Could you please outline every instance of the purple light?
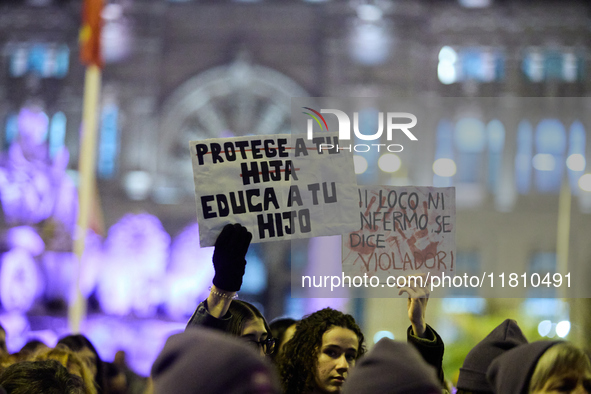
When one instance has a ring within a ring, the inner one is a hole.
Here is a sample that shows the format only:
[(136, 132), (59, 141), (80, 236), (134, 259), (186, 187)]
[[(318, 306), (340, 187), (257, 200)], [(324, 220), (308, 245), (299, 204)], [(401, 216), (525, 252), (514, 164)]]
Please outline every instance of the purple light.
[(127, 214), (117, 223), (110, 228), (105, 245), (105, 259), (102, 272), (98, 282), (98, 295), (101, 306), (105, 312), (118, 315), (125, 315), (133, 310), (139, 316), (152, 316), (163, 299), (162, 285), (165, 274), (170, 237), (164, 230), (159, 220), (155, 216), (147, 214)]
[(192, 314), (196, 306), (196, 300), (206, 299), (214, 272), (212, 261), (213, 247), (199, 248), (198, 224), (196, 223), (185, 228), (175, 239), (171, 247), (170, 259), (166, 289), (167, 296), (165, 302), (166, 310), (171, 317), (180, 318)]
[(40, 294), (41, 288), (41, 282), (36, 264), (29, 252), (21, 248), (15, 248), (3, 254), (1, 259), (2, 263), (0, 269), (0, 297), (4, 310), (11, 311), (26, 312), (31, 308), (36, 298)]
[(26, 144), (37, 145), (41, 144), (46, 140), (49, 120), (47, 116), (40, 108), (29, 108), (25, 107), (20, 110), (18, 117), (18, 127), (20, 136), (28, 143)]
[(45, 244), (41, 238), (31, 226), (20, 226), (18, 227), (14, 227), (8, 230), (7, 235), (7, 239), (8, 245), (12, 248), (21, 248), (28, 251), (33, 256), (37, 256), (43, 252), (45, 248)]

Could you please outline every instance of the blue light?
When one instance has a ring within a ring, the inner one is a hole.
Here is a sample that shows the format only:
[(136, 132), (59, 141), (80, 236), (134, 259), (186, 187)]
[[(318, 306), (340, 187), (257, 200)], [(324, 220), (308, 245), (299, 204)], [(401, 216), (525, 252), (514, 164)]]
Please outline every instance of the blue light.
[(103, 107), (100, 134), (97, 169), (99, 176), (104, 179), (112, 178), (116, 170), (116, 160), (118, 152), (118, 107), (112, 103)]
[(379, 331), (375, 333), (373, 339), (374, 344), (376, 343), (383, 338), (388, 338), (392, 340), (396, 339), (395, 338), (393, 333), (389, 331)]
[(53, 115), (51, 121), (49, 135), (49, 152), (50, 158), (54, 158), (56, 156), (57, 152), (61, 150), (64, 146), (66, 130), (66, 122), (67, 120), (65, 114), (62, 112), (58, 112)]
[[(215, 272), (212, 265), (213, 247), (200, 248), (199, 243), (198, 223), (194, 223), (188, 226), (174, 239), (170, 249), (170, 256), (167, 274), (166, 296), (164, 301), (167, 313), (172, 317), (179, 318), (189, 316), (193, 313), (197, 302), (206, 298)], [(249, 259), (247, 265), (251, 265)]]

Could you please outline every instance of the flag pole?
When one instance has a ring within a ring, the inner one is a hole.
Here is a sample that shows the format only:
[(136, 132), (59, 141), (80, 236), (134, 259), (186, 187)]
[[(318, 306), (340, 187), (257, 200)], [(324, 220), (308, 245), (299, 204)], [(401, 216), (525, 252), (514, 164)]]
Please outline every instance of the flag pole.
[(85, 82), (84, 87), (80, 151), (79, 155), (78, 178), (78, 215), (74, 238), (74, 252), (76, 256), (77, 266), (74, 286), (68, 308), (68, 322), (71, 333), (80, 333), (81, 323), (86, 315), (86, 301), (80, 290), (80, 279), (82, 271), (82, 258), (85, 247), (85, 243), (96, 184), (95, 175), (97, 129), (98, 125), (98, 115), (101, 86), (101, 72), (102, 62), (100, 45), (102, 0), (85, 0), (83, 5), (82, 26), (80, 33), (80, 56), (82, 63), (86, 64)]
[(92, 206), (95, 182), (96, 142), (98, 116), (97, 113), (100, 96), (101, 78), (101, 70), (97, 65), (91, 64), (86, 68), (83, 108), (81, 146), (79, 158), (78, 215), (74, 245), (74, 252), (77, 258), (78, 266), (73, 300), (70, 304), (68, 313), (70, 330), (74, 333), (80, 332), (80, 325), (86, 314), (86, 301), (80, 290), (80, 277), (82, 265), (82, 256), (84, 252), (90, 213)]

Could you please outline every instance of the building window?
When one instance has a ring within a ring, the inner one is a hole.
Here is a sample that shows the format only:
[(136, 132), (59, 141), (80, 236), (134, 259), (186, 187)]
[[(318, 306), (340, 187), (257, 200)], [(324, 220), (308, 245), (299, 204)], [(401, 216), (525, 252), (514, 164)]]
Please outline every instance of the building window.
[(556, 289), (552, 284), (548, 285), (548, 283), (552, 283), (552, 275), (556, 273), (557, 261), (555, 253), (543, 252), (532, 254), (532, 256), (529, 264), (529, 273), (530, 283), (527, 283), (527, 298), (544, 298), (549, 297), (554, 298), (556, 295)]
[(518, 192), (521, 194), (528, 194), (531, 188), (531, 175), (532, 169), (531, 165), (533, 148), (533, 130), (530, 122), (523, 120), (518, 124), (517, 143), (517, 152), (515, 160), (515, 176)]
[[(499, 120), (493, 120), (487, 125), (478, 118), (465, 117), (457, 121), (455, 125), (446, 120), (440, 120), (437, 131), (437, 146), (433, 168), (434, 175), (433, 184), (438, 187), (447, 187), (452, 185), (455, 181), (459, 184), (470, 184), (477, 185), (481, 183), (484, 175), (488, 173), (488, 180), (489, 188), (494, 191), (501, 169), (505, 133), (503, 125)], [(488, 164), (486, 161), (488, 152)]]
[(118, 152), (118, 117), (119, 109), (117, 105), (113, 104), (108, 104), (103, 107), (101, 120), (99, 146), (98, 151), (98, 158), (97, 169), (99, 177), (103, 179), (110, 179), (115, 175), (116, 169), (116, 163)]
[(66, 128), (66, 115), (62, 112), (57, 112), (52, 116), (50, 125), (49, 138), (49, 154), (51, 158), (54, 158), (57, 153), (63, 148), (65, 140)]
[(486, 133), (484, 123), (478, 119), (474, 118), (462, 118), (456, 124), (454, 138), (455, 146), (458, 152), (457, 167), (457, 178), (459, 183), (477, 183), (480, 181), (482, 172), (482, 154), (486, 147)]
[(505, 130), (501, 121), (496, 119), (489, 122), (487, 126), (488, 156), (488, 172), (487, 181), (488, 187), (491, 192), (496, 192), (502, 168), (502, 160), (505, 137)]
[[(482, 298), (478, 297), (478, 288), (470, 287), (461, 287), (457, 288), (453, 287), (450, 290), (449, 296), (442, 300), (442, 309), (446, 312), (454, 314), (461, 313), (465, 313), (480, 314), (484, 312), (486, 305), (486, 300)], [(461, 275), (467, 274), (468, 277), (475, 276), (480, 277), (482, 270), (480, 252), (464, 252), (458, 251), (457, 256), (456, 274)]]
[(441, 83), (448, 84), (470, 80), (486, 83), (502, 81), (505, 76), (505, 54), (499, 49), (488, 47), (477, 47), (455, 48), (448, 46), (443, 46), (439, 52), (438, 77)]
[(433, 170), (434, 174), (433, 179), (433, 185), (437, 187), (450, 187), (453, 183), (453, 177), (456, 172), (456, 165), (454, 159), (453, 136), (453, 124), (447, 120), (441, 120), (438, 125), (437, 130), (437, 147), (435, 155), (435, 160), (433, 164)]
[(557, 119), (543, 119), (537, 126), (534, 134), (530, 122), (526, 120), (521, 121), (518, 128), (517, 143), (517, 154), (515, 160), (515, 176), (517, 189), (520, 194), (528, 194), (531, 188), (532, 176), (536, 190), (541, 193), (556, 193), (560, 191), (564, 170), (566, 165), (568, 180), (572, 193), (577, 195), (579, 191), (578, 182), (580, 178), (584, 173), (586, 166), (585, 148), (586, 140), (586, 134), (583, 124), (578, 120), (572, 123), (569, 129), (568, 137), (562, 122)]
[(35, 74), (43, 78), (62, 78), (67, 75), (69, 68), (69, 60), (70, 52), (67, 44), (49, 43), (10, 43), (6, 48), (9, 59), (9, 75), (16, 78), (24, 76), (29, 73)]
[(14, 113), (10, 113), (7, 117), (5, 127), (4, 146), (5, 151), (18, 136), (18, 114)]
[(585, 54), (580, 51), (573, 48), (552, 48), (548, 49), (537, 47), (530, 47), (526, 49), (522, 62), (522, 71), (527, 79), (531, 82), (539, 82), (553, 80), (567, 82), (580, 82), (584, 81), (584, 74)]
[(566, 133), (562, 124), (558, 119), (544, 119), (537, 125), (535, 136), (535, 145), (536, 153), (532, 159), (532, 163), (534, 170), (534, 179), (536, 188), (539, 192), (546, 193), (557, 192), (560, 190), (565, 161), (566, 139)]
[(569, 133), (569, 145), (566, 162), (568, 173), (569, 183), (571, 191), (574, 195), (578, 195), (580, 189), (578, 185), (578, 181), (585, 171), (586, 167), (585, 148), (586, 150), (586, 136), (583, 124), (577, 120), (571, 125)]

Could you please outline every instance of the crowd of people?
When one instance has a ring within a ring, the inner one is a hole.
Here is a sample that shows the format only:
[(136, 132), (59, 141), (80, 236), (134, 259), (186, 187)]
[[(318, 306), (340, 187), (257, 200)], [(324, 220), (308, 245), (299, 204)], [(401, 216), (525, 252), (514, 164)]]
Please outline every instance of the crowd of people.
[[(171, 336), (153, 364), (150, 378), (133, 377), (121, 359), (110, 363), (103, 362), (91, 342), (82, 335), (71, 335), (61, 339), (55, 348), (49, 348), (39, 341), (32, 341), (15, 354), (8, 354), (5, 343), (5, 332), (0, 328), (0, 394), (57, 393), (78, 394), (142, 393), (151, 394), (280, 394), (432, 394), (456, 392), (462, 394), (574, 394), (591, 393), (591, 362), (583, 350), (566, 341), (528, 341), (514, 320), (505, 320), (467, 354), (455, 388), (445, 379), (442, 367), (444, 344), (442, 338), (424, 319), (430, 292), (425, 288), (408, 286), (398, 291), (408, 294), (408, 316), (410, 321), (406, 343), (383, 338), (368, 351), (362, 330), (351, 315), (329, 308), (317, 311), (298, 320), (278, 319), (269, 323), (255, 306), (235, 297), (241, 287), (246, 265), (245, 258), (252, 236), (242, 225), (226, 225), (217, 239), (213, 256), (215, 274), (209, 297), (198, 305), (184, 332)], [(129, 381), (139, 382), (134, 387)]]

